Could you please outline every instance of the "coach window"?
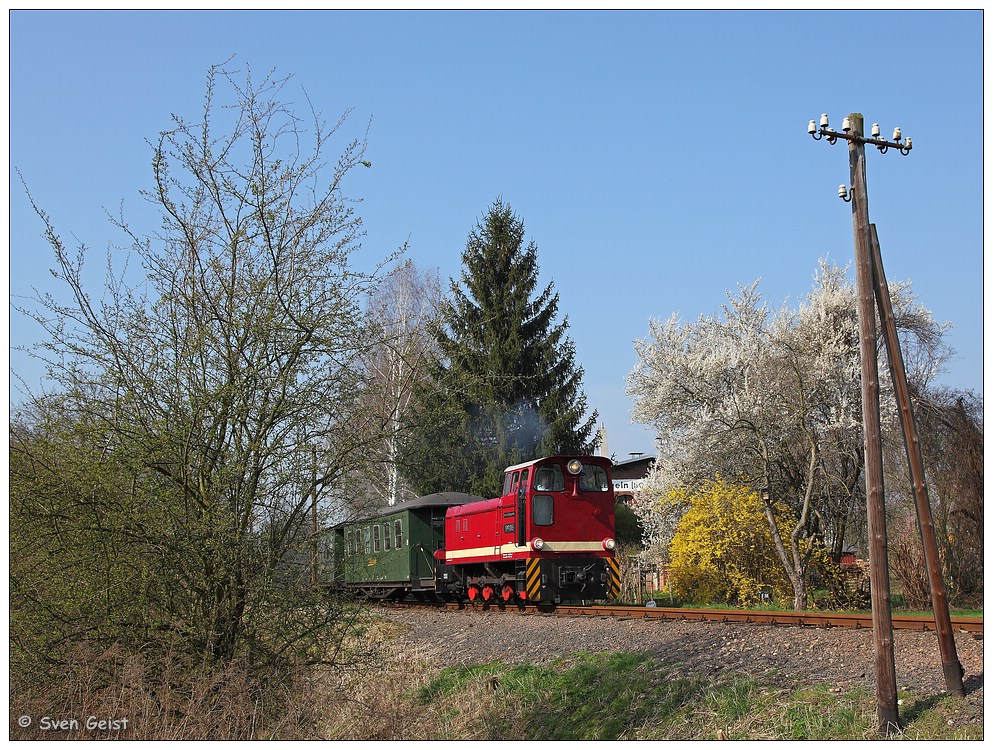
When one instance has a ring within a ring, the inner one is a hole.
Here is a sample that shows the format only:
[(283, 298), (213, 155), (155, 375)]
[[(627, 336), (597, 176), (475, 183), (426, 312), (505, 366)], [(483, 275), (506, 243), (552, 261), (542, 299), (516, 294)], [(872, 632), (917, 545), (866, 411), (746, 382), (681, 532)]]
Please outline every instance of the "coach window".
[(346, 542), (345, 547), (346, 555), (351, 555), (353, 552), (353, 534), (350, 530), (346, 534)]
[(395, 549), (401, 549), (403, 544), (402, 527), (402, 523), (401, 519), (397, 519), (394, 524), (395, 544)]
[(535, 525), (542, 526), (547, 526), (552, 525), (554, 520), (553, 505), (553, 497), (550, 495), (535, 495), (532, 499), (532, 520)]
[(380, 529), (379, 525), (373, 526), (373, 549), (374, 553), (380, 553)]
[(364, 542), (364, 546), (365, 554), (367, 555), (371, 554), (371, 531), (369, 527), (367, 527), (363, 530)]
[(383, 524), (383, 541), (384, 551), (391, 551), (391, 540), (390, 527), (388, 522)]

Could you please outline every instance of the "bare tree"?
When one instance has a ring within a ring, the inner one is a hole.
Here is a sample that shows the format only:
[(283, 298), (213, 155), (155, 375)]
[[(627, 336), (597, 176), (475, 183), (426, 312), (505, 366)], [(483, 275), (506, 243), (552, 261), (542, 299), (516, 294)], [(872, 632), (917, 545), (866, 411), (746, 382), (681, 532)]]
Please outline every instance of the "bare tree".
[[(328, 153), (348, 115), (329, 128), (309, 106), (306, 122), (278, 97), (286, 94), (287, 80), (268, 75), (259, 81), (217, 65), (209, 70), (203, 112), (192, 121), (178, 115), (152, 145), (152, 187), (143, 194), (162, 216), (158, 231), (141, 233), (121, 215), (111, 220), (128, 238), (125, 247), (108, 251), (108, 273), (103, 289), (87, 289), (82, 266), (90, 251), (82, 244), (74, 254), (64, 243), (47, 213), (34, 205), (55, 256), (54, 274), (71, 293), (69, 303), (41, 295), (27, 312), (44, 327), (48, 337), (36, 351), (47, 363), (65, 411), (89, 425), (75, 439), (127, 458), (130, 491), (143, 509), (128, 549), (166, 583), (143, 626), (168, 624), (204, 654), (225, 660), (243, 647), (276, 658), (299, 652), (319, 661), (332, 651), (306, 645), (341, 631), (328, 625), (329, 610), (301, 586), (295, 598), (292, 564), (306, 546), (310, 505), (332, 495), (339, 481), (363, 453), (355, 398), (363, 377), (361, 355), (372, 341), (360, 307), (375, 285), (376, 275), (356, 272), (350, 260), (359, 247), (361, 223), (343, 189), (345, 177), (364, 161), (365, 140), (351, 140), (329, 161)], [(138, 257), (147, 276), (137, 284), (113, 269), (128, 257)], [(128, 521), (116, 516), (100, 533), (119, 534)]]
[[(950, 601), (960, 606), (976, 606), (981, 604), (984, 585), (983, 428), (981, 399), (971, 393), (959, 393), (946, 388), (931, 386), (914, 394), (914, 407), (925, 464), (928, 491), (940, 559)], [(890, 447), (892, 470), (887, 478), (891, 501), (891, 513), (906, 533), (897, 537), (893, 546), (896, 557), (894, 572), (901, 581), (909, 602), (912, 592), (917, 592), (917, 600), (911, 606), (930, 606), (930, 593), (916, 518), (916, 510), (903, 452), (903, 443), (895, 441)]]
[(401, 446), (415, 396), (415, 385), (427, 377), (427, 365), (437, 348), (430, 332), (430, 323), (436, 319), (441, 299), (440, 281), (437, 272), (420, 271), (409, 258), (394, 269), (386, 278), (370, 301), (370, 322), (381, 340), (367, 352), (365, 360), (370, 377), (364, 397), (371, 414), (375, 441), (372, 446), (370, 482), (373, 497), (381, 504), (391, 505), (413, 496), (413, 491), (403, 482), (401, 462)]

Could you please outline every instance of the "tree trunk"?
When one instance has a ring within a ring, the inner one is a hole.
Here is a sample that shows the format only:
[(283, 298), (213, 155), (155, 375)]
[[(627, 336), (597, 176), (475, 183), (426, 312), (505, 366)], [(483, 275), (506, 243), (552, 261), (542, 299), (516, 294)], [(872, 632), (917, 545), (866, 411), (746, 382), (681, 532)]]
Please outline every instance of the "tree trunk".
[(806, 576), (801, 573), (797, 579), (792, 581), (794, 590), (794, 601), (793, 606), (795, 611), (801, 611), (807, 608), (807, 593)]

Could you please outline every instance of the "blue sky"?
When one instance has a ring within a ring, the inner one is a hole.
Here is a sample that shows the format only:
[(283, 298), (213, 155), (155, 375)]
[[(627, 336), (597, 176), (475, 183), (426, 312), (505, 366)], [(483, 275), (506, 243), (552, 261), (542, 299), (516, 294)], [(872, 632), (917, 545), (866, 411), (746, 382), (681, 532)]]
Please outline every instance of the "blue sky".
[[(368, 135), (370, 170), (355, 172), (345, 190), (363, 201), (363, 254), (371, 264), (409, 240), (409, 256), (421, 267), (439, 269), (443, 280), (458, 276), (467, 233), (499, 195), (523, 218), (528, 237), (537, 243), (543, 280), (554, 280), (585, 375), (584, 390), (608, 430), (609, 448), (619, 458), (652, 450), (652, 434), (631, 423), (625, 378), (635, 364), (633, 340), (647, 336), (649, 317), (696, 317), (716, 311), (728, 290), (756, 280), (772, 304), (797, 303), (808, 290), (820, 256), (848, 264), (853, 254), (850, 207), (836, 198), (838, 184), (849, 182), (847, 147), (809, 139), (806, 121), (827, 112), (836, 128), (848, 112), (861, 112), (887, 134), (897, 125), (915, 143), (911, 156), (867, 154), (870, 220), (876, 223), (889, 280), (910, 279), (921, 302), (954, 328), (947, 341), (958, 351), (942, 382), (982, 393), (983, 239), (983, 19), (981, 11), (917, 12), (32, 12), (10, 14), (10, 294), (50, 288), (50, 255), (13, 168), (17, 168), (65, 238), (75, 237), (97, 250), (93, 265), (100, 272), (107, 243), (121, 240), (103, 216), (121, 206), (143, 230), (156, 227), (137, 191), (150, 185), (149, 141), (169, 126), (171, 112), (195, 117), (202, 104), (207, 67), (230, 57), (260, 73), (272, 68), (295, 77), (285, 98), (304, 105), (303, 91), (331, 119), (350, 107), (346, 136)], [(41, 333), (11, 312), (11, 346), (32, 345)], [(34, 383), (41, 370), (24, 355), (11, 350), (11, 371)]]

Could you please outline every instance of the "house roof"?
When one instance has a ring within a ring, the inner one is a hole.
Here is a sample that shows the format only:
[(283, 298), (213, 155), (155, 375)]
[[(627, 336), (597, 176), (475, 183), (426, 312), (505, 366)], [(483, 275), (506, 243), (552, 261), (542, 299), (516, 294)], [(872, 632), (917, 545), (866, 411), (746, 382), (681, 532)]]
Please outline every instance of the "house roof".
[(614, 464), (611, 472), (613, 480), (619, 480), (642, 479), (647, 476), (655, 460), (655, 456), (649, 455), (644, 455), (618, 462)]
[(614, 468), (626, 466), (640, 462), (648, 462), (656, 460), (654, 455), (639, 455), (634, 457), (620, 461), (613, 462)]

